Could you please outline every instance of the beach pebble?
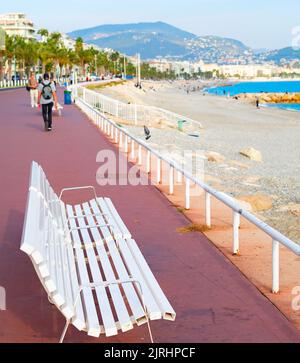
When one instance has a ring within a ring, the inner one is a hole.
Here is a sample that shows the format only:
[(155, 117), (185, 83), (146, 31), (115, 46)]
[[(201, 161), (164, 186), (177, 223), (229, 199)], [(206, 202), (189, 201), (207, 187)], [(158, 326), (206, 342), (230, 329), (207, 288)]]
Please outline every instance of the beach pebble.
[(224, 162), (225, 161), (225, 157), (219, 153), (215, 152), (207, 152), (205, 155), (205, 156), (209, 162), (220, 163)]
[(271, 197), (270, 196), (258, 194), (259, 195), (244, 196), (240, 196), (237, 201), (241, 201), (246, 202), (250, 204), (252, 208), (252, 210), (256, 212), (269, 210), (272, 209), (273, 205), (273, 201)]
[(240, 151), (240, 154), (248, 158), (253, 161), (262, 162), (262, 156), (261, 152), (253, 148), (247, 148)]
[(300, 217), (300, 204), (289, 204), (287, 205), (282, 207), (277, 211), (284, 212), (289, 212), (295, 216)]

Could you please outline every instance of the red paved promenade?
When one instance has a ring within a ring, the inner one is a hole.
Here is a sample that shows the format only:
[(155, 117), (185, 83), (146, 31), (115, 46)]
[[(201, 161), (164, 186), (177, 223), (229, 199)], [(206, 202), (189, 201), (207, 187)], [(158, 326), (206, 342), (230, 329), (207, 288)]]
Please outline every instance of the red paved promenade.
[[(137, 241), (148, 262), (177, 313), (176, 323), (161, 321), (151, 323), (155, 342), (300, 342), (300, 334), (288, 321), (203, 235), (196, 233), (181, 235), (175, 229), (189, 224), (187, 219), (177, 211), (163, 195), (153, 187), (96, 187), (99, 195), (111, 198)], [(50, 305), (28, 257), (19, 251), (27, 193), (31, 160), (35, 160), (41, 164), (56, 191), (68, 186), (96, 185), (96, 173), (99, 166), (96, 162), (96, 154), (103, 149), (114, 150), (114, 146), (90, 124), (86, 117), (74, 106), (65, 107), (62, 118), (54, 118), (54, 133), (43, 133), (40, 112), (29, 107), (28, 93), (22, 90), (0, 92), (0, 196), (0, 286), (7, 288), (7, 311), (0, 313), (0, 342), (58, 342), (65, 321), (56, 308)], [(103, 336), (99, 340), (90, 338), (71, 327), (66, 338), (66, 342), (149, 342), (146, 326), (108, 340)], [(89, 196), (82, 194), (83, 200)]]

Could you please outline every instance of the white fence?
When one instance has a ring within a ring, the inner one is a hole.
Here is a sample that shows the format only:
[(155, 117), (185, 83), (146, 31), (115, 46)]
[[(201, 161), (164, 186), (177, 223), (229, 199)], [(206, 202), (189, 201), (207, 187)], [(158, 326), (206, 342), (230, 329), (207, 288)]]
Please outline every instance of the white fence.
[(25, 87), (27, 83), (27, 81), (25, 80), (10, 81), (2, 80), (4, 81), (0, 81), (0, 88), (10, 88), (21, 87)]
[(75, 97), (80, 97), (85, 102), (101, 112), (132, 124), (142, 126), (151, 126), (154, 124), (162, 124), (177, 129), (179, 121), (183, 121), (185, 130), (190, 131), (195, 131), (201, 129), (202, 127), (201, 123), (184, 116), (160, 108), (149, 106), (134, 104), (128, 104), (116, 100), (80, 86), (76, 86), (72, 88), (75, 94)]
[[(147, 144), (131, 135), (128, 131), (119, 126), (94, 107), (94, 103), (90, 104), (80, 96), (76, 100), (77, 104), (105, 134), (115, 141), (124, 152), (133, 159), (137, 158), (138, 166), (146, 162), (145, 169), (150, 175), (153, 168), (157, 168), (157, 180), (158, 185), (163, 179), (162, 170), (162, 161), (168, 166), (169, 193), (174, 195), (174, 175), (176, 171), (179, 180), (184, 180), (185, 186), (185, 207), (189, 211), (191, 203), (191, 183), (199, 186), (205, 193), (205, 222), (207, 227), (211, 228), (212, 224), (211, 222), (212, 210), (211, 198), (214, 197), (232, 210), (232, 225), (233, 229), (232, 242), (232, 251), (236, 256), (240, 250), (240, 229), (241, 217), (245, 219), (272, 238), (272, 292), (275, 294), (280, 292), (280, 245), (284, 246), (295, 254), (300, 256), (300, 246), (252, 214), (247, 211), (242, 209), (232, 198), (212, 188), (196, 178), (172, 160), (162, 155), (157, 151), (148, 146)], [(145, 162), (142, 157), (142, 149), (148, 154)], [(155, 157), (156, 163), (152, 162)]]

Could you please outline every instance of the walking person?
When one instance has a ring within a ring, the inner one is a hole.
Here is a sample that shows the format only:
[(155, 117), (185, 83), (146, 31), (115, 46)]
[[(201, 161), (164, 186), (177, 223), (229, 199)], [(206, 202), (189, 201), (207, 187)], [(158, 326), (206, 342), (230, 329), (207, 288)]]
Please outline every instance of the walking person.
[(28, 86), (30, 90), (31, 106), (32, 108), (36, 107), (37, 109), (38, 105), (38, 83), (35, 76), (34, 72), (31, 73), (28, 83)]
[(42, 107), (42, 112), (45, 125), (45, 131), (52, 131), (52, 113), (53, 107), (54, 105), (57, 110), (58, 104), (57, 96), (56, 92), (56, 88), (53, 82), (50, 81), (49, 73), (45, 73), (44, 76), (43, 81), (39, 84), (38, 89), (38, 102)]
[(260, 101), (258, 97), (256, 99), (256, 108), (259, 109), (260, 107)]

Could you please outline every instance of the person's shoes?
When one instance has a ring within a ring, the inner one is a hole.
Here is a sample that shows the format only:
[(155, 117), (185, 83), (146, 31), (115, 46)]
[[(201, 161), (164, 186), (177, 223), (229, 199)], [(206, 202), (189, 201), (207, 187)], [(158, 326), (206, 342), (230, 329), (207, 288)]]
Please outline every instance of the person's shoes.
[(52, 127), (48, 127), (48, 131), (52, 131)]
[(48, 131), (48, 124), (49, 123), (45, 122), (45, 131)]

